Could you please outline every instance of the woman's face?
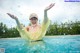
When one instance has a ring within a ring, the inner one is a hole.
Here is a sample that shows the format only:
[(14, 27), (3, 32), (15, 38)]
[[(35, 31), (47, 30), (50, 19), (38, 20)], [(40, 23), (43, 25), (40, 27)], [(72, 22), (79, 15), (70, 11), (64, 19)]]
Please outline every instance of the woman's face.
[(36, 24), (38, 20), (36, 17), (32, 17), (30, 20), (30, 21), (32, 24)]

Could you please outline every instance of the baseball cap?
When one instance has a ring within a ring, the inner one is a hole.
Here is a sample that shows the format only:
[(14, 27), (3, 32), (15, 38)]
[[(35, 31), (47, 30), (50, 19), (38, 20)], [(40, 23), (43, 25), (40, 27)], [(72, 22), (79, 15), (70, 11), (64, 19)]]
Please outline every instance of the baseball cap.
[(36, 13), (31, 13), (33, 14), (30, 14), (29, 20), (34, 17), (38, 19), (38, 17)]

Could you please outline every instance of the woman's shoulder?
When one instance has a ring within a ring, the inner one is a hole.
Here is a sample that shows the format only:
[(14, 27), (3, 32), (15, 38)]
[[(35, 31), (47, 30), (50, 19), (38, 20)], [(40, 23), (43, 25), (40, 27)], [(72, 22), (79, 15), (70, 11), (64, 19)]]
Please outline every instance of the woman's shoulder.
[(30, 26), (28, 26), (27, 25), (26, 30), (29, 31)]
[(41, 28), (41, 24), (37, 24), (39, 25), (37, 26)]

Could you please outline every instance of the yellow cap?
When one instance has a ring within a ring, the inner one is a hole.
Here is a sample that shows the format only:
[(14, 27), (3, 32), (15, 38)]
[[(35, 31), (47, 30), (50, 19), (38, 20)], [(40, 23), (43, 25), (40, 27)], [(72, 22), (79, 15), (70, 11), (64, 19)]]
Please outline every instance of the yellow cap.
[(29, 19), (34, 18), (32, 17), (36, 17), (38, 20), (38, 17), (36, 13), (32, 13), (32, 15), (31, 13)]

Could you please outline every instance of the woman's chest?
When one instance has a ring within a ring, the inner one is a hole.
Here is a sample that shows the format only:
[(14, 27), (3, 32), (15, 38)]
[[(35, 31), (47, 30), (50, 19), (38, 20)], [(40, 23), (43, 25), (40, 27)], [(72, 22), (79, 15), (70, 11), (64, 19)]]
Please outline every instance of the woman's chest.
[(30, 33), (34, 33), (40, 31), (41, 27), (37, 26), (35, 27), (29, 27), (29, 31)]

